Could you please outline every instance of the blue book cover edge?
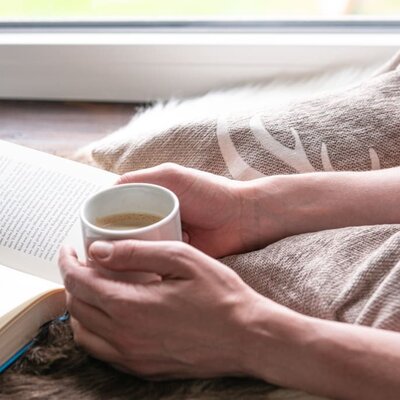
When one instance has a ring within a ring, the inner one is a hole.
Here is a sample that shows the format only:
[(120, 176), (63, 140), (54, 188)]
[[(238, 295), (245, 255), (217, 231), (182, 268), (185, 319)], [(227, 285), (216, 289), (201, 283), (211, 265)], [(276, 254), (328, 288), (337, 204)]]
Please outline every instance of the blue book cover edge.
[[(21, 357), (35, 344), (37, 340), (35, 338), (25, 345), (10, 358), (4, 364), (0, 365), (0, 374), (4, 372), (7, 369)], [(57, 320), (61, 322), (65, 322), (69, 319), (69, 315), (67, 311), (65, 314), (56, 319)], [(49, 322), (44, 325), (44, 326), (49, 324)]]
[(2, 365), (0, 367), (0, 374), (2, 373), (8, 368), (22, 356), (32, 347), (35, 341), (36, 340), (33, 340), (24, 346), (8, 360)]

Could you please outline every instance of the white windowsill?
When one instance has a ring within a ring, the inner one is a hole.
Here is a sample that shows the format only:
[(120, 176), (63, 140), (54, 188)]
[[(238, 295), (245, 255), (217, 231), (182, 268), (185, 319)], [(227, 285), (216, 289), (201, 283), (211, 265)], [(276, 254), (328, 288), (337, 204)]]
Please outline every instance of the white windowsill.
[(381, 62), (389, 57), (400, 48), (400, 34), (337, 34), (327, 33), (299, 34), (247, 33), (216, 33), (212, 34), (196, 33), (38, 33), (1, 33), (0, 38), (0, 98), (117, 101), (145, 101), (174, 96), (187, 96), (201, 93), (214, 88), (254, 82), (262, 82), (279, 74), (301, 73), (346, 65), (363, 65)]
[(363, 33), (347, 34), (325, 33), (213, 33), (89, 33), (52, 33), (0, 33), (0, 45), (7, 45), (19, 44), (34, 45), (113, 45), (200, 45), (236, 45), (250, 44), (259, 45), (263, 44), (276, 45), (358, 45), (362, 46), (371, 45), (377, 46), (388, 45), (399, 45), (400, 34), (394, 33)]

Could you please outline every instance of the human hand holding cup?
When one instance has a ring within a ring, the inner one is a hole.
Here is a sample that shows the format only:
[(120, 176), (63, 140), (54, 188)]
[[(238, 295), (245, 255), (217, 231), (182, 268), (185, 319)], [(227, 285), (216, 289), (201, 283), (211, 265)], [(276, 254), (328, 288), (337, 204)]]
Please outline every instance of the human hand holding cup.
[[(158, 185), (141, 183), (133, 183), (114, 186), (94, 194), (83, 204), (80, 215), (85, 251), (89, 266), (93, 264), (90, 255), (89, 249), (92, 243), (96, 241), (124, 240), (128, 239), (145, 240), (182, 240), (182, 234), (179, 207), (179, 201), (176, 195), (170, 190)], [(142, 283), (146, 283), (157, 280), (155, 274), (136, 272), (129, 272), (129, 280)], [(101, 273), (111, 279), (121, 279), (123, 273), (109, 271), (102, 268)]]

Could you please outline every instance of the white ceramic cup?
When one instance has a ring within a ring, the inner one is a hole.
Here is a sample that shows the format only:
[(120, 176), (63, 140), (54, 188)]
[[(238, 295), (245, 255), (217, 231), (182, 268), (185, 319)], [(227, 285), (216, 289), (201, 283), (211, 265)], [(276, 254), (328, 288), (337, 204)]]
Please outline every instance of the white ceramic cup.
[[(133, 183), (114, 186), (96, 193), (86, 200), (81, 209), (80, 216), (86, 256), (89, 258), (89, 247), (94, 241), (103, 240), (119, 240), (128, 239), (151, 240), (182, 240), (182, 234), (179, 207), (179, 201), (176, 195), (168, 189), (157, 185), (141, 183)], [(96, 219), (110, 215), (124, 213), (144, 213), (156, 215), (163, 218), (154, 224), (139, 228), (128, 230), (118, 230), (103, 228), (96, 225)]]

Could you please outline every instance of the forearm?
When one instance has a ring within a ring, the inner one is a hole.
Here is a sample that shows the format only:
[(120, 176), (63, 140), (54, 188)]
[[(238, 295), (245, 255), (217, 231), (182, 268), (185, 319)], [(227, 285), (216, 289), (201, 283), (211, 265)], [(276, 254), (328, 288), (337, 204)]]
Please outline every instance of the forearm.
[(274, 383), (337, 399), (359, 400), (398, 399), (400, 394), (400, 334), (392, 332), (305, 317), (289, 311), (257, 320), (250, 329), (249, 348), (249, 368), (250, 374)]
[(277, 236), (285, 237), (295, 234), (349, 226), (384, 224), (400, 223), (400, 167), (378, 171), (360, 172), (333, 172), (269, 177), (243, 183), (244, 198), (249, 198), (254, 214), (259, 216), (258, 227), (261, 236), (271, 230), (271, 221), (276, 222)]

